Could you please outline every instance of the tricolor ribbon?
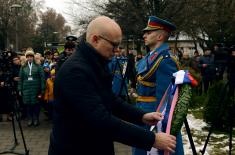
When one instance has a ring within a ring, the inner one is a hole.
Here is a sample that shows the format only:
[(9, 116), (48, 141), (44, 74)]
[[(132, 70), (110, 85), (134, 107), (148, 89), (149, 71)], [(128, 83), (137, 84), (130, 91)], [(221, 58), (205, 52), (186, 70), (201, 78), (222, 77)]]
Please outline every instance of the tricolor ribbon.
[[(197, 86), (198, 84), (198, 82), (192, 77), (188, 71), (189, 70), (181, 70), (174, 73), (173, 74), (174, 78), (175, 76), (175, 83), (170, 85), (165, 92), (158, 107), (156, 111), (162, 113), (163, 117), (163, 120), (159, 121), (156, 126), (151, 126), (150, 130), (152, 131), (155, 127), (157, 130), (157, 132), (164, 132), (170, 134), (172, 121), (173, 117), (174, 110), (178, 99), (179, 90), (178, 85), (188, 83), (192, 85), (193, 86)], [(157, 151), (159, 155), (165, 154), (163, 155), (169, 155), (171, 154), (167, 151), (161, 151), (153, 148), (149, 151), (151, 152), (147, 152), (147, 155), (152, 155), (156, 154)], [(166, 127), (163, 126), (163, 121), (166, 122), (167, 122)]]
[(175, 78), (175, 83), (176, 85), (181, 84), (188, 83), (192, 85), (193, 86), (197, 86), (198, 84), (198, 83), (191, 75), (188, 70), (180, 70), (175, 73), (173, 73), (173, 75)]

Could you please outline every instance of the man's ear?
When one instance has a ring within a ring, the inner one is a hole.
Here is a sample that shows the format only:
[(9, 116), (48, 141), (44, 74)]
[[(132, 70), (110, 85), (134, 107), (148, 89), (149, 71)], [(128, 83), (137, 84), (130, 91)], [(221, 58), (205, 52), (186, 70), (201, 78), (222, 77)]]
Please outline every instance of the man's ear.
[(157, 40), (162, 41), (166, 40), (165, 39), (165, 35), (163, 33), (159, 33), (157, 37)]
[(91, 40), (93, 44), (97, 44), (99, 39), (96, 35), (92, 35), (91, 38)]

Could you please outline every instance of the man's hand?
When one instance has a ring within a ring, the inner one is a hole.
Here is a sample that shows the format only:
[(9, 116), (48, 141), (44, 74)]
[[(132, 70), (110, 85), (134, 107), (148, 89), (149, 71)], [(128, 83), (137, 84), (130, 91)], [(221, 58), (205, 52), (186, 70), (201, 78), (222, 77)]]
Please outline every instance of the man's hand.
[(138, 95), (137, 96), (135, 88), (131, 88), (130, 91), (130, 96), (136, 98)]
[(147, 124), (148, 125), (156, 125), (158, 121), (159, 121), (163, 119), (163, 115), (161, 113), (157, 112), (150, 112), (152, 113), (147, 113), (143, 115), (142, 119), (143, 123)]
[(20, 81), (20, 77), (14, 77), (13, 80), (16, 81)]
[(175, 152), (176, 144), (176, 137), (165, 133), (156, 133), (155, 136), (155, 141), (153, 145), (153, 147), (161, 150), (169, 151), (169, 152), (173, 153)]
[(40, 94), (36, 97), (38, 97), (38, 99), (42, 99), (42, 94)]
[(4, 87), (4, 82), (0, 82), (0, 87)]

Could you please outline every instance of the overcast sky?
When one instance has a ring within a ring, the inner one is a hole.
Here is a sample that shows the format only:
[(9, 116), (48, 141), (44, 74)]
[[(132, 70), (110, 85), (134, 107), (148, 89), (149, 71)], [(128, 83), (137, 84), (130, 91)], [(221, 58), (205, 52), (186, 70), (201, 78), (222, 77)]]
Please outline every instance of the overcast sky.
[[(43, 4), (45, 11), (47, 7), (55, 9), (57, 13), (61, 13), (66, 20), (68, 25), (70, 25), (72, 28), (73, 30), (73, 25), (72, 21), (71, 16), (67, 15), (75, 12), (73, 12), (74, 9), (78, 10), (83, 13), (85, 12), (88, 13), (87, 10), (83, 11), (82, 8), (78, 7), (78, 5), (76, 4), (73, 5), (72, 2), (72, 0), (44, 0), (44, 6)], [(86, 6), (88, 1), (91, 1), (89, 0), (77, 0), (78, 3), (82, 6)], [(76, 15), (81, 13), (75, 11)], [(39, 1), (41, 0), (37, 0), (35, 1)]]
[[(69, 0), (35, 0), (36, 3), (41, 2), (43, 3), (39, 4), (44, 8), (41, 8), (41, 11), (44, 11), (42, 12), (46, 11), (46, 8), (54, 8), (52, 9), (56, 10), (57, 13), (61, 13), (67, 22), (68, 25), (72, 26), (72, 24), (69, 19), (69, 16), (65, 13), (67, 12), (68, 14), (69, 10), (69, 5), (72, 5), (68, 3), (71, 1)], [(42, 2), (43, 1), (45, 2)]]
[[(76, 23), (74, 26), (76, 19), (79, 19), (78, 20), (83, 17), (82, 14), (88, 15), (89, 14), (94, 14), (94, 12), (89, 8), (90, 4), (91, 1), (102, 2), (106, 0), (33, 0), (36, 2), (36, 6), (38, 2), (42, 3), (40, 5), (43, 7), (41, 11), (46, 11), (46, 8), (51, 8), (55, 9), (57, 13), (61, 13), (67, 22), (66, 24), (70, 26), (71, 26), (72, 30), (76, 32), (79, 31), (80, 27), (78, 27)], [(74, 15), (72, 16), (77, 17), (74, 21), (71, 21), (75, 19), (70, 15)], [(74, 1), (77, 3), (72, 3), (72, 1)]]
[[(56, 11), (63, 14), (63, 16), (65, 11), (66, 13), (68, 6), (68, 4), (66, 2), (66, 0), (45, 0), (45, 6), (48, 7), (55, 9)], [(68, 2), (68, 0), (67, 1)]]

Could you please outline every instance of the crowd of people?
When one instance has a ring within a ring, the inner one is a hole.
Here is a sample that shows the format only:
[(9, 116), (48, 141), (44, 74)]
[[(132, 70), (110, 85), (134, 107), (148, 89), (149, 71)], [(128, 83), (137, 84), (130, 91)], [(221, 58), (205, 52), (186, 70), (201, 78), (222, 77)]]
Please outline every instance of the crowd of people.
[[(2, 62), (0, 70), (0, 80), (1, 84), (0, 91), (0, 98), (4, 100), (1, 103), (1, 110), (0, 121), (3, 121), (3, 114), (7, 114), (7, 120), (10, 121), (11, 119), (10, 115), (13, 110), (18, 110), (21, 115), (21, 119), (28, 119), (28, 126), (38, 126), (40, 123), (39, 119), (39, 115), (42, 108), (50, 121), (52, 118), (52, 114), (54, 99), (53, 91), (55, 75), (56, 73), (67, 58), (75, 51), (76, 47), (76, 39), (73, 35), (66, 38), (67, 41), (64, 46), (64, 50), (61, 54), (55, 49), (50, 50), (46, 50), (43, 55), (43, 57), (41, 53), (35, 53), (32, 48), (28, 48), (24, 51), (22, 53), (18, 54), (8, 51), (7, 57), (2, 57), (1, 62)], [(13, 97), (13, 94), (16, 98), (19, 104), (19, 109), (14, 109), (14, 102), (9, 99)]]
[(200, 88), (199, 95), (203, 93), (207, 93), (209, 86), (216, 82), (216, 81), (223, 80), (227, 81), (231, 84), (229, 85), (234, 85), (234, 78), (235, 80), (234, 72), (235, 74), (234, 67), (234, 55), (235, 49), (233, 46), (230, 48), (226, 48), (221, 45), (223, 44), (215, 44), (213, 48), (204, 48), (203, 53), (200, 55), (198, 51), (194, 51), (194, 55), (191, 59), (189, 56), (189, 53), (187, 52), (182, 53), (182, 57), (180, 60), (181, 65), (185, 68), (190, 70), (191, 69), (197, 73), (201, 78), (201, 83), (202, 87)]

